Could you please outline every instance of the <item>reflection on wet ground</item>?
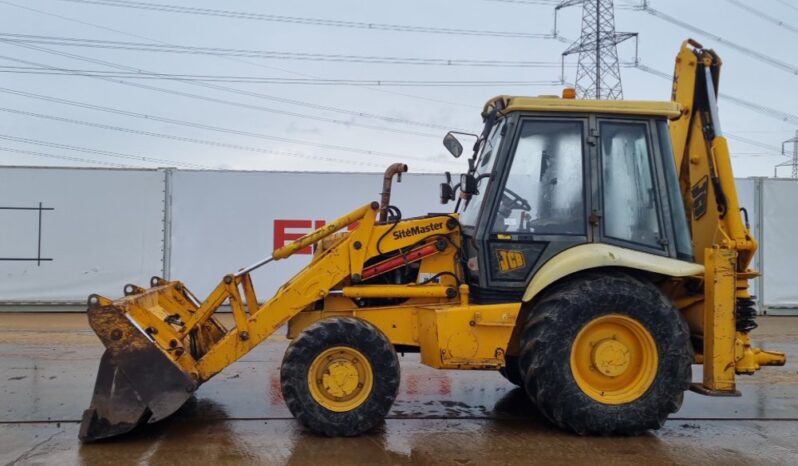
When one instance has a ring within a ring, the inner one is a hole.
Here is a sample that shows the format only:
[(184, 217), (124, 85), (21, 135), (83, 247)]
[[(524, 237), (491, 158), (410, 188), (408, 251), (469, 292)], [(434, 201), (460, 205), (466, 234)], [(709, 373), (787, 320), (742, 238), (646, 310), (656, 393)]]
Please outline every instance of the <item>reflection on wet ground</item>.
[[(221, 464), (270, 464), (293, 465), (396, 464), (463, 465), (540, 463), (547, 464), (753, 464), (798, 464), (798, 447), (793, 440), (798, 431), (798, 364), (791, 361), (785, 368), (766, 368), (757, 376), (741, 379), (742, 398), (705, 398), (688, 392), (683, 408), (660, 430), (637, 438), (579, 437), (557, 430), (540, 416), (521, 390), (508, 383), (498, 373), (469, 371), (437, 371), (420, 365), (416, 354), (403, 357), (400, 395), (384, 426), (359, 438), (329, 439), (306, 433), (291, 417), (280, 396), (278, 368), (287, 340), (275, 336), (202, 387), (178, 413), (166, 420), (113, 441), (81, 446), (77, 441), (78, 419), (89, 403), (101, 347), (81, 315), (0, 317), (0, 463), (41, 464), (177, 464), (200, 461)], [(758, 336), (769, 347), (785, 349), (789, 355), (798, 354), (798, 318), (764, 318)]]

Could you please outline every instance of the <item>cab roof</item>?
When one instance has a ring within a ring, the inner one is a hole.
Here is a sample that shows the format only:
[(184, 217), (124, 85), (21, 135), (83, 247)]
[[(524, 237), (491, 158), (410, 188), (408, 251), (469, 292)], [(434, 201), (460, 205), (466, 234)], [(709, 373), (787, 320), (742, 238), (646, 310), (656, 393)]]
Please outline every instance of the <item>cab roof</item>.
[(556, 96), (548, 96), (530, 97), (501, 95), (488, 100), (484, 108), (486, 112), (493, 108), (500, 100), (506, 104), (502, 114), (519, 111), (538, 112), (548, 113), (553, 112), (614, 114), (665, 117), (671, 119), (677, 119), (681, 114), (681, 108), (677, 103), (669, 101), (617, 100), (595, 100), (560, 98)]

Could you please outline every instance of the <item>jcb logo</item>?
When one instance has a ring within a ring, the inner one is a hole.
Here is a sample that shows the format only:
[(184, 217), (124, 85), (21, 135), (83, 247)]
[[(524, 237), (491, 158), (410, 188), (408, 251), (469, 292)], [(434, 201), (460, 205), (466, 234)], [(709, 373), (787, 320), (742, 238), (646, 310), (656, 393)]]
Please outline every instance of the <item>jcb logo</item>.
[(513, 250), (498, 249), (496, 250), (499, 260), (499, 267), (501, 272), (505, 272), (521, 268), (525, 266), (525, 261), (523, 253), (521, 251)]

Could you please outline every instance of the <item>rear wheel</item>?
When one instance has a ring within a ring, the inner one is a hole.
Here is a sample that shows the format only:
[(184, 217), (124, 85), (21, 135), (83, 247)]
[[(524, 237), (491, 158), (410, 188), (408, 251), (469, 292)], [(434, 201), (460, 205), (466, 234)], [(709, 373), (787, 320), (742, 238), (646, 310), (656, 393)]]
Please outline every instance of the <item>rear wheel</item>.
[(499, 368), (499, 373), (508, 381), (517, 386), (523, 386), (524, 382), (524, 378), (521, 372), (519, 365), (518, 357), (506, 355), (505, 358), (505, 367)]
[(681, 315), (653, 284), (622, 274), (591, 274), (574, 279), (555, 287), (537, 303), (526, 324), (522, 336), (521, 367), (526, 367), (525, 386), (528, 394), (546, 416), (557, 425), (580, 434), (634, 434), (661, 427), (668, 415), (681, 407), (684, 391), (689, 387), (693, 354), (687, 326)]
[(283, 396), (290, 411), (302, 424), (314, 432), (330, 436), (354, 436), (369, 430), (384, 420), (396, 397), (400, 378), (398, 359), (392, 345), (385, 335), (367, 321), (349, 317), (333, 317), (316, 322), (303, 331), (289, 346), (285, 354), (281, 368), (281, 385)]

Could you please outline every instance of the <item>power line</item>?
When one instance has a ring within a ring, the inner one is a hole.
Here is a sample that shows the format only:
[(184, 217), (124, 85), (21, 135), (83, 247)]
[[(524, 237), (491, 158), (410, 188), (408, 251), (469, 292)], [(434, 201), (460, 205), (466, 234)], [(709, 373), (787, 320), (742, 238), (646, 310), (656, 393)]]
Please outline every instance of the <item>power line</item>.
[(126, 154), (122, 153), (69, 145), (40, 140), (35, 139), (23, 138), (0, 134), (0, 139), (61, 149), (81, 152), (111, 157), (120, 158), (151, 163), (161, 164), (165, 163), (174, 166), (182, 166), (191, 168), (210, 169), (211, 167), (188, 162), (176, 162), (171, 160), (154, 158), (150, 157)]
[[(380, 119), (388, 122), (427, 127), (447, 130), (452, 128), (446, 126), (414, 121), (405, 119), (349, 110), (330, 106), (315, 104), (289, 99), (266, 95), (259, 93), (203, 83), (190, 83), (202, 86), (254, 97), (299, 105), (307, 106), (318, 109), (348, 114), (353, 116)], [(42, 48), (36, 48), (40, 50), (94, 63), (99, 63), (125, 69), (134, 69), (136, 68), (126, 67), (108, 62), (91, 59), (72, 54), (65, 54)], [(303, 142), (292, 140), (291, 142), (301, 144), (307, 144), (307, 142)], [(334, 149), (347, 150), (339, 146), (334, 147)], [(32, 10), (43, 14), (49, 14), (35, 9)], [(68, 20), (72, 19), (56, 15), (57, 17)], [(113, 31), (125, 34), (127, 34), (121, 31), (113, 30)], [(372, 154), (378, 154), (373, 151), (366, 152)], [(322, 147), (330, 148), (329, 144)], [(86, 24), (85, 22), (79, 21), (79, 23)], [(136, 70), (142, 73), (143, 70)], [(12, 4), (14, 7), (19, 5)], [(438, 137), (434, 135), (427, 136)]]
[(776, 0), (777, 2), (794, 10), (798, 11), (798, 6), (789, 3), (789, 2), (782, 0)]
[[(437, 137), (437, 135), (400, 129), (377, 126), (343, 120), (276, 109), (259, 105), (250, 104), (185, 92), (112, 78), (98, 75), (83, 74), (82, 76), (89, 77), (127, 86), (133, 87), (220, 104), (265, 112), (347, 126), (355, 126), (382, 131), (428, 137)], [(136, 72), (142, 75), (154, 75), (150, 71), (138, 69), (106, 61), (93, 59), (75, 54), (57, 51), (37, 46), (12, 42), (11, 44), (17, 46), (35, 50), (110, 67)], [(3, 59), (51, 70), (62, 71), (69, 71), (66, 69), (6, 56), (0, 56)], [(224, 87), (202, 82), (175, 78), (170, 79), (175, 81), (215, 89), (219, 87), (224, 89)], [(0, 37), (0, 41), (6, 40)], [(80, 76), (81, 74), (73, 73)]]
[[(115, 30), (113, 31), (120, 32), (116, 30)], [(6, 3), (8, 2), (4, 2), (2, 3)], [(35, 10), (33, 11), (37, 11), (39, 10)], [(90, 24), (92, 23), (87, 23)], [(67, 19), (68, 19), (68, 18), (67, 17)], [(71, 20), (71, 19), (70, 18), (70, 20)], [(728, 97), (728, 96), (727, 95), (727, 97)]]
[[(247, 76), (202, 75), (188, 74), (159, 73), (149, 72), (145, 74), (137, 72), (120, 72), (97, 70), (74, 69), (53, 67), (52, 69), (46, 69), (31, 67), (22, 67), (0, 66), (0, 72), (5, 73), (45, 75), (55, 76), (70, 75), (89, 77), (102, 77), (150, 80), (168, 80), (214, 82), (228, 82), (256, 84), (293, 85), (312, 85), (319, 86), (342, 85), (362, 85), (412, 87), (464, 87), (505, 86), (561, 86), (561, 81), (495, 81), (485, 80), (481, 81), (473, 80), (389, 80), (333, 79), (283, 78)], [(438, 135), (428, 135), (434, 137)], [(427, 135), (422, 133), (415, 134)]]
[[(670, 79), (666, 73), (641, 65), (641, 70), (657, 75), (659, 77), (666, 79)], [(741, 103), (753, 106), (757, 108), (762, 109), (762, 107), (752, 103), (744, 101)], [(770, 150), (776, 150), (771, 146), (760, 146), (766, 148)], [(741, 138), (738, 140), (744, 140), (749, 143), (753, 140), (745, 140), (745, 138)], [(733, 139), (736, 137), (732, 136), (729, 138)], [(153, 118), (148, 116), (148, 120)], [(329, 161), (335, 161), (334, 159)], [(300, 154), (296, 156), (301, 156)]]
[[(300, 105), (332, 112), (336, 112), (358, 117), (378, 119), (394, 123), (443, 129), (450, 129), (446, 126), (438, 125), (399, 118), (317, 104), (273, 96), (221, 86), (205, 85), (207, 87), (224, 90), (262, 99), (267, 99), (295, 105)], [(149, 37), (131, 33), (85, 21), (21, 5), (6, 1), (0, 0), (4, 4), (36, 13), (128, 36), (169, 45), (168, 43)], [(214, 131), (226, 132), (264, 139), (276, 140), (268, 135), (231, 130), (224, 128), (193, 124), (186, 122), (171, 121), (172, 124), (179, 124)], [(302, 144), (344, 151), (353, 151), (359, 153), (376, 154), (375, 151), (369, 151), (325, 144), (324, 145), (285, 138), (279, 138), (278, 140), (296, 144)], [(400, 95), (405, 97), (434, 102), (460, 106), (461, 104), (425, 97), (379, 89), (369, 89), (378, 92)], [(227, 59), (270, 69), (276, 69), (288, 73), (303, 76), (307, 75), (278, 68), (231, 58)], [(77, 102), (70, 102), (63, 100), (59, 103), (91, 108), (88, 104), (82, 105)], [(129, 116), (142, 117), (152, 121), (153, 116), (129, 114)], [(112, 111), (112, 109), (95, 106), (94, 110)], [(46, 98), (46, 96), (38, 96), (38, 98)], [(26, 97), (36, 97), (30, 94)]]
[[(177, 82), (258, 98), (331, 111), (357, 116), (378, 119), (388, 122), (430, 127), (447, 130), (456, 128), (443, 127), (396, 118), (349, 110), (328, 106), (322, 106), (293, 99), (282, 98), (255, 92), (204, 82), (177, 80)], [(80, 55), (49, 49), (28, 44), (16, 43), (0, 37), (0, 41), (6, 41), (12, 45), (35, 50), (123, 70), (131, 71), (143, 74), (151, 74), (153, 72), (102, 60), (94, 59)], [(348, 126), (355, 126), (378, 130), (408, 134), (421, 135), (427, 137), (438, 137), (427, 133), (419, 133), (410, 131), (380, 127), (349, 121), (338, 120), (293, 112), (278, 111), (282, 114), (301, 118), (305, 118)], [(47, 65), (37, 64), (39, 67), (54, 68)], [(399, 95), (411, 97), (420, 97), (398, 93)], [(130, 83), (127, 84), (140, 87), (143, 85)], [(422, 99), (439, 102), (437, 99)]]
[[(787, 121), (795, 121), (795, 116), (766, 107), (756, 105), (727, 95), (720, 94), (729, 99), (735, 99), (738, 104), (742, 103), (756, 109), (763, 110), (764, 114)], [(351, 114), (354, 116), (365, 116), (379, 118), (384, 118), (405, 124), (416, 124), (426, 126), (426, 124), (409, 120), (398, 119), (342, 109), (333, 107), (313, 105), (314, 107), (326, 110)], [(140, 36), (128, 34), (123, 31), (107, 28), (89, 23), (68, 18), (58, 15), (52, 15), (67, 20), (74, 21), (105, 29), (135, 37), (148, 38)], [(290, 99), (284, 99), (268, 96), (281, 101), (285, 101), (291, 103), (308, 105), (308, 103), (293, 101)], [(666, 79), (671, 80), (670, 76), (660, 72), (656, 72), (652, 74), (656, 74)], [(51, 15), (52, 14), (25, 7), (20, 7), (22, 8), (45, 14)], [(231, 91), (252, 94), (246, 91), (242, 91), (230, 88), (225, 88)], [(648, 72), (655, 71), (641, 65), (641, 69)], [(0, 3), (4, 3), (19, 7), (18, 5), (4, 1)], [(445, 130), (447, 127), (435, 125), (435, 126)], [(265, 97), (264, 95), (255, 93), (256, 96)]]
[(24, 155), (30, 155), (40, 157), (51, 158), (91, 164), (95, 164), (109, 166), (119, 168), (135, 168), (132, 166), (123, 164), (119, 164), (111, 162), (102, 161), (83, 158), (52, 154), (7, 147), (0, 147), (0, 151), (23, 154)]
[(788, 113), (765, 106), (733, 96), (723, 93), (719, 93), (720, 98), (722, 99), (753, 110), (757, 111), (757, 112), (788, 123), (798, 124), (798, 114)]
[[(81, 20), (50, 12), (18, 4), (5, 0), (0, 0), (0, 3), (17, 8), (75, 23), (123, 35), (129, 37), (146, 40), (165, 45), (176, 45), (150, 37), (132, 33), (86, 21)], [(358, 90), (369, 90), (377, 93), (394, 95), (429, 102), (439, 103), (452, 106), (461, 107), (472, 108), (472, 106), (457, 102), (453, 102), (437, 98), (416, 95), (383, 88), (376, 88), (365, 86), (358, 87), (353, 87)], [(218, 57), (220, 58), (263, 68), (280, 71), (291, 75), (307, 77), (319, 77), (311, 74), (302, 73), (282, 68), (249, 61), (238, 58), (230, 57)], [(228, 92), (235, 92), (242, 93), (246, 92), (235, 88), (225, 87)], [(251, 95), (258, 98), (265, 98), (266, 96), (262, 94)], [(358, 111), (339, 109), (345, 112), (357, 113)], [(294, 103), (297, 105), (310, 105), (305, 101), (304, 103)], [(270, 96), (273, 100), (276, 97)]]
[[(766, 116), (788, 123), (798, 124), (798, 114), (785, 112), (777, 109), (759, 104), (724, 93), (720, 92), (719, 97), (724, 100), (729, 102), (755, 111)], [(632, 65), (642, 71), (672, 82), (673, 77), (669, 74), (642, 64)]]
[(4, 37), (17, 42), (74, 47), (103, 48), (103, 49), (219, 56), (290, 60), (376, 64), (475, 67), (538, 68), (560, 67), (560, 62), (509, 60), (498, 60), (458, 58), (439, 58), (330, 54), (298, 52), (209, 47), (178, 45), (167, 45), (133, 42), (21, 34), (7, 33), (0, 33)]
[[(562, 3), (563, 0), (485, 0), (483, 1), (498, 3), (504, 3), (524, 5), (532, 5), (553, 6), (555, 7)], [(616, 5), (615, 9), (631, 9), (634, 7), (630, 5)]]
[(146, 136), (210, 146), (260, 153), (294, 157), (317, 161), (322, 161), (345, 164), (371, 166), (383, 169), (384, 165), (370, 162), (354, 161), (343, 159), (320, 156), (310, 155), (287, 151), (276, 150), (230, 143), (192, 138), (168, 134), (152, 132), (130, 128), (109, 125), (81, 120), (31, 112), (8, 108), (0, 107), (0, 112), (4, 112), (19, 115), (44, 119), (88, 127)]
[[(798, 124), (798, 115), (786, 113), (769, 107), (764, 106), (742, 99), (719, 92), (719, 97), (725, 101), (728, 101), (737, 105), (745, 107), (767, 116), (784, 121)], [(766, 149), (775, 153), (780, 153), (780, 148), (747, 138), (725, 131), (724, 133), (727, 138)], [(641, 64), (636, 66), (639, 70), (666, 80), (672, 81), (673, 77), (667, 73)]]
[(336, 20), (266, 14), (228, 10), (222, 10), (163, 4), (116, 0), (62, 0), (67, 2), (127, 8), (185, 14), (221, 17), (237, 19), (265, 21), (307, 25), (387, 31), (472, 36), (533, 39), (554, 39), (554, 34), (543, 34), (501, 31), (448, 28), (431, 27)]
[(778, 19), (768, 15), (750, 6), (740, 2), (736, 0), (726, 0), (727, 2), (756, 16), (794, 33), (798, 33), (798, 29)]
[(634, 11), (642, 11), (660, 19), (683, 28), (692, 32), (708, 37), (721, 43), (759, 61), (774, 67), (798, 76), (798, 66), (782, 61), (766, 54), (761, 53), (728, 40), (715, 34), (693, 25), (677, 19), (651, 7), (645, 2), (641, 5), (635, 5)]
[[(98, 79), (134, 87), (212, 102), (268, 112), (322, 121), (350, 126), (358, 126), (366, 128), (398, 133), (421, 135), (428, 137), (439, 137), (431, 134), (361, 124), (340, 120), (273, 109), (266, 107), (220, 99), (189, 93), (115, 79), (97, 76), (91, 76)], [(79, 55), (49, 49), (28, 44), (10, 42), (15, 45), (48, 53), (115, 68), (134, 71), (143, 74), (152, 74), (152, 72), (102, 60), (93, 59)], [(212, 84), (174, 79), (182, 83), (189, 83), (215, 89), (227, 90), (231, 92), (242, 93), (248, 95), (259, 95), (255, 93), (242, 91)], [(49, 69), (61, 69), (47, 65), (8, 57), (3, 57), (10, 60)], [(368, 153), (383, 156), (380, 152), (368, 151)], [(397, 154), (389, 154), (388, 157), (395, 157)], [(346, 149), (351, 151), (352, 147)]]
[[(318, 104), (292, 99), (248, 91), (222, 86), (203, 85), (201, 86), (233, 93), (273, 101), (349, 115), (351, 116), (374, 119), (392, 123), (446, 130), (453, 129), (451, 127), (410, 120), (365, 112)], [(100, 63), (109, 66), (115, 65), (121, 69), (126, 69), (135, 70), (138, 74), (144, 71), (136, 68), (126, 67), (108, 62), (102, 61), (91, 61), (94, 63)], [(241, 60), (233, 60), (240, 62), (257, 66), (261, 65)], [(69, 57), (79, 59), (88, 59), (78, 55), (69, 55)], [(15, 34), (0, 34), (0, 37), (5, 36), (19, 36)], [(127, 34), (122, 31), (111, 29), (111, 31), (123, 34)], [(416, 98), (422, 98), (418, 96), (407, 95), (401, 94), (404, 96)], [(72, 19), (56, 15), (57, 17), (68, 20)], [(78, 23), (91, 25), (93, 24), (80, 21)], [(38, 10), (32, 10), (44, 14), (49, 14)], [(131, 35), (134, 37), (141, 37), (146, 39), (146, 37)], [(300, 73), (292, 73), (298, 75), (304, 75)], [(437, 99), (429, 99), (437, 102)], [(0, 3), (9, 3), (0, 1)]]
[[(742, 129), (736, 129), (732, 132), (739, 134), (774, 134), (783, 135), (787, 133), (792, 133), (792, 130), (762, 130)], [(726, 130), (724, 127), (724, 133)]]
[(198, 129), (250, 137), (260, 139), (287, 143), (340, 151), (373, 156), (417, 160), (430, 162), (423, 158), (412, 157), (400, 154), (381, 152), (332, 144), (320, 143), (276, 136), (266, 134), (233, 129), (148, 114), (143, 114), (125, 110), (70, 100), (22, 91), (0, 87), (0, 92), (40, 100), (88, 109), (130, 117), (151, 121), (155, 121)]
[(774, 155), (781, 155), (781, 151), (780, 148), (748, 138), (743, 137), (738, 135), (730, 134), (727, 132), (723, 132), (728, 139), (735, 140), (742, 143), (762, 148), (774, 153)]
[[(740, 106), (746, 107), (759, 113), (785, 122), (789, 122), (798, 124), (798, 115), (786, 113), (769, 107), (764, 106), (742, 99), (719, 92), (719, 97), (724, 100)], [(774, 146), (734, 134), (726, 130), (724, 134), (729, 139), (762, 148), (774, 153), (774, 155), (781, 155), (781, 151), (778, 147)], [(638, 64), (637, 68), (642, 71), (670, 81), (672, 81), (672, 76), (662, 71), (654, 69), (645, 65)]]
[(510, 3), (528, 5), (536, 5), (551, 6), (555, 6), (559, 4), (561, 0), (485, 0), (483, 1), (498, 3)]
[(778, 154), (774, 154), (767, 152), (743, 152), (735, 151), (730, 155), (733, 157), (783, 157)]

